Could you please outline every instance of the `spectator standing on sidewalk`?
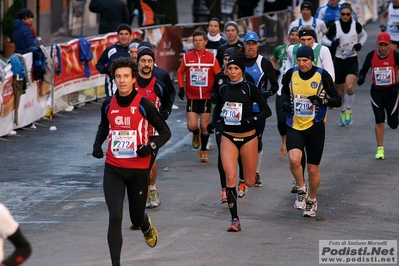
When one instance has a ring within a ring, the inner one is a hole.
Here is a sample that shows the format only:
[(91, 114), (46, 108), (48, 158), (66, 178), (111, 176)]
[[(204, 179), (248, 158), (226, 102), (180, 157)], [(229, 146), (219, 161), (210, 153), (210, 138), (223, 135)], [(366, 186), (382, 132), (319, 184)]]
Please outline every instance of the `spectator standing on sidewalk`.
[[(145, 209), (148, 193), (150, 165), (159, 148), (163, 146), (171, 137), (171, 132), (161, 115), (153, 104), (147, 99), (141, 96), (134, 87), (137, 77), (138, 68), (136, 63), (130, 58), (123, 57), (113, 60), (110, 70), (118, 89), (113, 97), (105, 100), (101, 108), (101, 119), (93, 147), (92, 155), (97, 158), (103, 158), (102, 144), (108, 137), (108, 145), (105, 163), (103, 183), (104, 194), (109, 213), (108, 235), (107, 239), (113, 266), (120, 266), (122, 243), (122, 233), (123, 205), (126, 192), (128, 198), (130, 219), (134, 227), (140, 227), (147, 245), (153, 248), (157, 245), (158, 233), (153, 225), (149, 216), (145, 213)], [(158, 131), (158, 136), (149, 137), (148, 125), (153, 126)]]
[(89, 7), (89, 9), (91, 12), (99, 14), (100, 18), (99, 25), (98, 34), (104, 34), (117, 31), (119, 25), (125, 23), (129, 25), (129, 16), (128, 9), (125, 2), (122, 0), (91, 0)]
[(14, 35), (15, 49), (16, 47), (15, 53), (19, 53), (22, 54), (27, 53), (30, 47), (39, 45), (41, 38), (37, 36), (36, 32), (33, 26), (33, 21), (34, 15), (32, 11), (26, 8), (19, 10), (16, 16), (14, 22)]
[(398, 79), (399, 53), (390, 47), (391, 40), (388, 32), (381, 32), (377, 38), (377, 49), (374, 50), (368, 53), (359, 74), (359, 78), (357, 83), (360, 87), (364, 83), (367, 72), (371, 67), (371, 79), (372, 83), (370, 93), (372, 106), (375, 119), (375, 132), (377, 143), (377, 152), (374, 159), (385, 159), (385, 151), (383, 146), (384, 138), (384, 130), (386, 115), (387, 117), (387, 122), (390, 128), (395, 129), (398, 127)]
[[(207, 126), (211, 121), (212, 104), (211, 99), (212, 91), (215, 75), (220, 72), (220, 67), (213, 53), (209, 52), (205, 48), (207, 42), (206, 33), (202, 31), (195, 31), (193, 34), (194, 49), (184, 54), (177, 72), (179, 91), (178, 97), (183, 101), (185, 94), (187, 98), (187, 107), (186, 111), (187, 125), (188, 130), (193, 133), (192, 144), (193, 148), (198, 149), (201, 145), (200, 154), (200, 162), (208, 163), (209, 161), (207, 154), (207, 145), (209, 137), (207, 130)], [(198, 117), (200, 121), (198, 126)]]
[(219, 19), (217, 18), (211, 18), (208, 24), (208, 28), (207, 37), (208, 41), (206, 45), (206, 49), (211, 52), (215, 54), (216, 57), (217, 50), (220, 46), (226, 43), (227, 43), (227, 41), (221, 34), (221, 23)]
[[(20, 265), (26, 261), (30, 256), (32, 252), (32, 249), (30, 244), (23, 234), (19, 225), (14, 219), (9, 211), (6, 206), (0, 203), (0, 266), (13, 266)], [(4, 249), (3, 251), (4, 241), (7, 239), (12, 242), (15, 248), (14, 252), (6, 258), (4, 256)]]

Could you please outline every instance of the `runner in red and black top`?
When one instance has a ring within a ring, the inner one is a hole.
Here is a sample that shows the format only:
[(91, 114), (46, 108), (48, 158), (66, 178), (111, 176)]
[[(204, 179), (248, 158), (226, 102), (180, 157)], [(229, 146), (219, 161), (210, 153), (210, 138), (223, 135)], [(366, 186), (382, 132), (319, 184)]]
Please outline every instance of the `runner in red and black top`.
[(377, 152), (375, 156), (376, 159), (384, 159), (385, 157), (383, 143), (384, 137), (385, 113), (386, 111), (388, 125), (393, 129), (398, 128), (398, 80), (397, 80), (399, 61), (399, 53), (391, 48), (390, 47), (391, 41), (389, 33), (383, 32), (378, 35), (377, 42), (378, 48), (368, 53), (362, 68), (359, 73), (359, 78), (357, 83), (360, 87), (364, 82), (367, 73), (370, 67), (372, 72), (371, 74), (372, 82), (370, 93), (371, 95), (371, 102), (375, 118), (375, 131), (377, 142)]
[[(128, 195), (130, 219), (134, 226), (142, 229), (146, 243), (151, 247), (156, 247), (158, 236), (158, 232), (152, 224), (149, 216), (145, 213), (145, 209), (148, 191), (150, 166), (152, 158), (159, 148), (163, 146), (172, 136), (169, 128), (155, 106), (147, 99), (138, 94), (134, 87), (137, 75), (137, 64), (130, 58), (118, 58), (111, 63), (111, 73), (117, 87), (117, 91), (113, 97), (105, 100), (101, 108), (101, 119), (93, 147), (93, 156), (97, 158), (103, 158), (102, 144), (108, 136), (108, 146), (105, 163), (103, 187), (106, 203), (109, 211), (108, 244), (112, 261), (112, 265), (116, 266), (120, 265), (120, 259), (122, 244), (122, 230), (123, 204), (126, 190)], [(150, 137), (148, 131), (149, 124), (157, 130), (158, 135)]]
[[(139, 74), (135, 86), (139, 94), (148, 99), (157, 107), (162, 117), (167, 121), (172, 108), (172, 104), (170, 101), (170, 97), (169, 92), (165, 84), (152, 75), (155, 61), (153, 51), (148, 48), (144, 47), (139, 49), (138, 58), (137, 56)], [(159, 194), (156, 188), (157, 170), (157, 166), (155, 162), (155, 156), (151, 160), (150, 183), (150, 190), (146, 205), (147, 208), (156, 208), (161, 204), (161, 200), (159, 198)], [(149, 135), (153, 136), (157, 134), (153, 127), (150, 124), (149, 131)]]

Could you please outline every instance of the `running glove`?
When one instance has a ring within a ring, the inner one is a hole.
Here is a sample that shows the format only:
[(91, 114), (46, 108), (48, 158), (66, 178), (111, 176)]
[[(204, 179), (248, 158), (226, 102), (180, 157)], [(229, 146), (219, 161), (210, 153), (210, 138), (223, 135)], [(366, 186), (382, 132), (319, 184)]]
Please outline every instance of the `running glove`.
[(291, 111), (291, 105), (289, 101), (287, 100), (283, 100), (282, 105), (281, 107), (282, 111), (289, 113), (291, 113), (292, 109)]
[(383, 24), (380, 25), (381, 32), (385, 32), (387, 29), (387, 27)]
[(179, 88), (179, 92), (178, 95), (181, 100), (184, 100), (185, 92), (184, 93), (184, 88)]
[(102, 145), (99, 141), (95, 141), (94, 146), (93, 144), (93, 149), (92, 156), (99, 159), (103, 158), (104, 154), (103, 155)]
[(311, 96), (310, 96), (306, 99), (309, 99), (313, 105), (322, 105), (322, 98), (319, 97), (315, 95)]
[(145, 157), (151, 154), (152, 150), (152, 148), (148, 145), (140, 145), (137, 150), (136, 152), (139, 157)]
[(340, 42), (340, 39), (339, 38), (337, 39), (333, 41), (332, 40), (331, 47), (333, 47), (334, 48), (339, 46)]
[(271, 95), (272, 97), (272, 92), (270, 91), (264, 91), (261, 93), (263, 97), (267, 102), (267, 100)]
[(168, 119), (170, 112), (166, 109), (162, 107), (160, 107), (159, 110), (159, 112), (164, 120), (166, 121)]
[(355, 51), (360, 51), (362, 47), (361, 43), (358, 43), (353, 46), (353, 47)]
[(361, 86), (365, 81), (364, 77), (360, 77), (357, 82), (357, 85)]

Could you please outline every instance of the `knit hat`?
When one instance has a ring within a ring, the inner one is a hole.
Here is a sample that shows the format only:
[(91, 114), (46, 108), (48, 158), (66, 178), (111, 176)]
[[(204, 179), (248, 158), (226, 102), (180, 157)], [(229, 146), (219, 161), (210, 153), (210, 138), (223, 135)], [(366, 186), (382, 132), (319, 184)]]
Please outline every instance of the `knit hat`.
[(229, 56), (230, 58), (236, 51), (236, 47), (231, 47), (227, 48), (224, 52), (223, 57)]
[(244, 55), (242, 54), (235, 53), (231, 55), (228, 61), (227, 67), (228, 67), (233, 64), (238, 66), (241, 70), (244, 75), (245, 71), (245, 63), (246, 59)]
[(120, 34), (118, 33), (122, 30), (126, 30), (131, 34), (132, 31), (130, 25), (129, 25), (125, 23), (121, 24), (117, 27), (117, 33)]
[(299, 30), (299, 27), (293, 27), (289, 32), (290, 35), (292, 32), (297, 32), (298, 34)]
[(301, 10), (305, 9), (303, 8), (307, 8), (311, 10), (312, 10), (313, 6), (311, 2), (307, 1), (304, 1), (301, 5), (300, 11)]
[(315, 32), (316, 31), (312, 30), (308, 29), (310, 30), (299, 30), (299, 38), (301, 38), (303, 36), (310, 36), (314, 38), (316, 41), (316, 37)]
[(309, 59), (313, 61), (314, 59), (314, 54), (313, 49), (309, 46), (305, 45), (301, 45), (297, 51), (296, 59), (297, 58), (304, 57)]
[(30, 9), (24, 8), (22, 9), (16, 14), (15, 18), (22, 20), (26, 18), (33, 18), (34, 16), (33, 12)]
[(135, 42), (131, 42), (129, 45), (129, 49), (134, 48), (138, 48), (139, 47), (139, 43)]
[(142, 48), (140, 49), (139, 47), (137, 60), (139, 61), (142, 56), (147, 55), (151, 56), (154, 61), (155, 61), (154, 52), (149, 48)]
[(225, 32), (228, 26), (232, 26), (236, 28), (237, 32), (239, 31), (238, 28), (238, 24), (236, 22), (232, 21), (229, 21), (225, 23), (224, 28), (224, 30)]

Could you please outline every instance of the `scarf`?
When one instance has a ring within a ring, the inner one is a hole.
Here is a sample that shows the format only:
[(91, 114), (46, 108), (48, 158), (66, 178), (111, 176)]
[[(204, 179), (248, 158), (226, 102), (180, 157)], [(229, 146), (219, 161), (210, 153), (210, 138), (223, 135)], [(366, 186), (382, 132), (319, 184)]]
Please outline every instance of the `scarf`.
[(216, 34), (215, 36), (211, 36), (208, 31), (207, 36), (208, 40), (211, 41), (216, 42), (220, 40), (221, 38), (221, 37), (220, 33)]
[(38, 37), (37, 36), (35, 29), (34, 29), (32, 24), (28, 24), (25, 22), (24, 22), (30, 29), (32, 33), (34, 39)]

